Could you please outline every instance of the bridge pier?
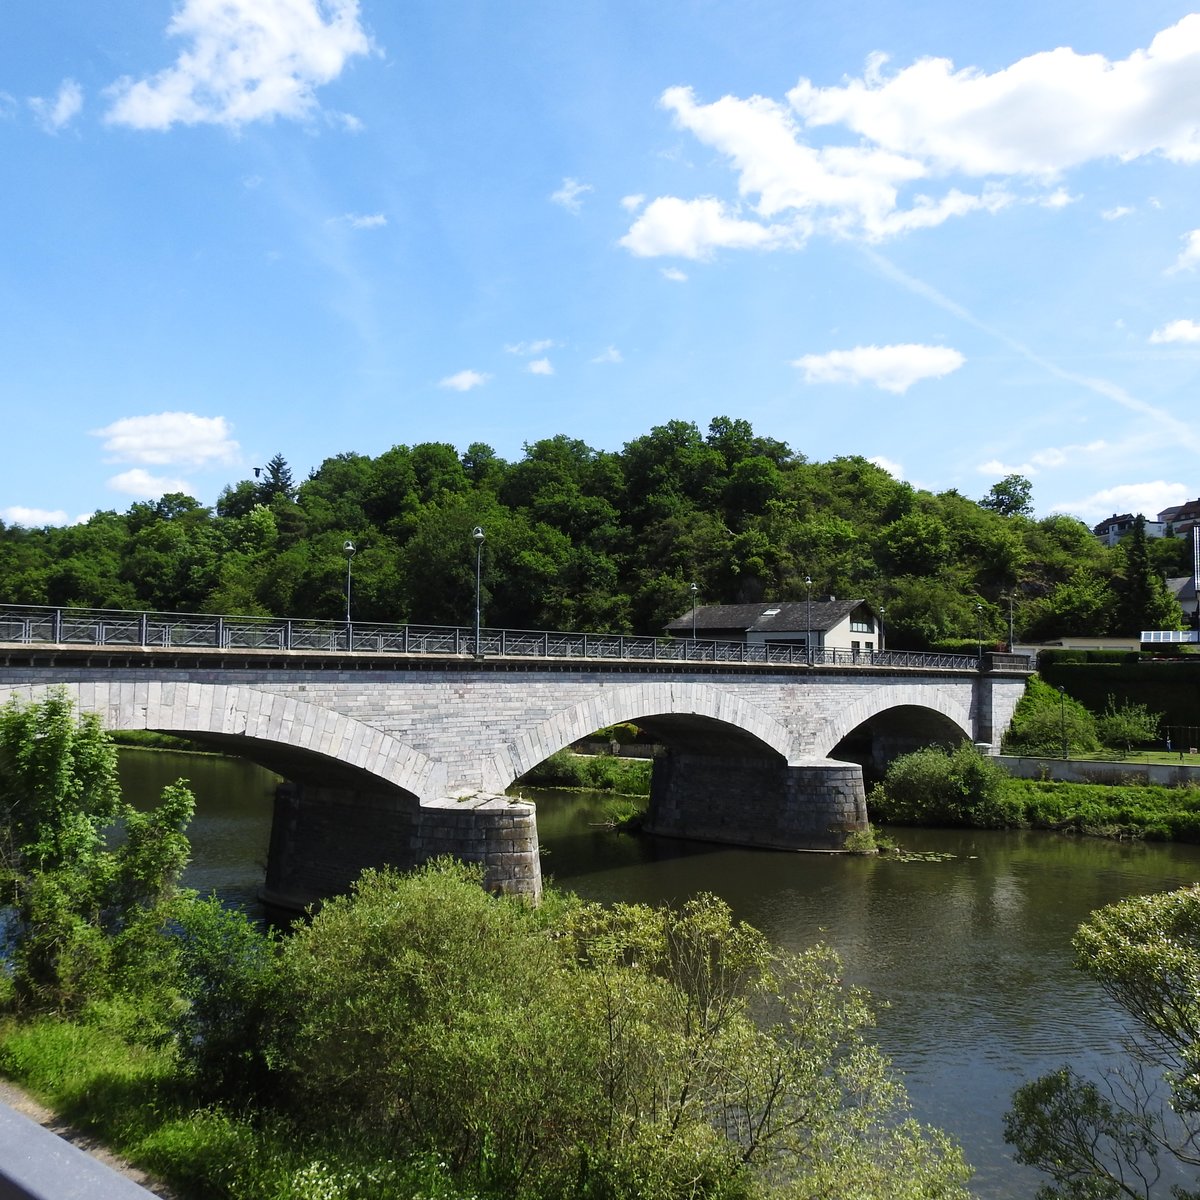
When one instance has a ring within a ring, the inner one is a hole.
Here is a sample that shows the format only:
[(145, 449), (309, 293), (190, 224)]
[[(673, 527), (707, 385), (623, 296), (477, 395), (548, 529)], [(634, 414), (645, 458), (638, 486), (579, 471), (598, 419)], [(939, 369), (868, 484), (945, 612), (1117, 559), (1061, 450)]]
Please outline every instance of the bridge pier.
[(270, 906), (298, 912), (333, 895), (344, 893), (364, 869), (388, 866), (405, 871), (441, 855), (484, 865), (486, 887), (491, 891), (523, 895), (536, 903), (541, 897), (541, 876), (534, 805), (500, 796), (475, 796), (464, 800), (446, 799), (423, 804), (399, 792), (284, 782), (277, 788), (263, 899)]
[(857, 764), (825, 759), (795, 764), (755, 757), (732, 757), (672, 752), (654, 759), (647, 829), (657, 835), (788, 850), (841, 851), (849, 833), (868, 828), (862, 769)]

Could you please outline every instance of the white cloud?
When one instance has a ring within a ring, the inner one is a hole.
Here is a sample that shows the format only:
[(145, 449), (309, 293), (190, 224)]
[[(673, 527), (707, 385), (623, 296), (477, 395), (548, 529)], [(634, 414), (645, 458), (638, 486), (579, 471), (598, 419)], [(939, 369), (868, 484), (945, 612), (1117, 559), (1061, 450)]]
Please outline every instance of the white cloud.
[(0, 91), (0, 119), (12, 119), (16, 114), (18, 105), (16, 98), (9, 93), (4, 91)]
[(640, 208), (645, 202), (645, 195), (640, 193), (623, 197), (620, 202), (621, 206), (628, 212), (633, 212)]
[(662, 276), (669, 281), (674, 282), (682, 283), (687, 281), (689, 277), (683, 270), (675, 267), (667, 267), (661, 269)]
[(1066, 47), (1034, 54), (990, 75), (970, 67), (956, 71), (948, 59), (926, 58), (885, 78), (885, 57), (870, 59), (862, 78), (824, 89), (803, 78), (787, 96), (792, 108), (808, 128), (840, 125), (882, 150), (919, 162), (937, 173), (957, 172), (976, 177), (1013, 175), (1049, 178), (1087, 162), (1111, 157), (1125, 161), (1156, 154), (1178, 162), (1200, 162), (1200, 95), (1193, 84), (1200, 66), (1200, 15), (1192, 14), (1155, 36), (1147, 50), (1136, 50), (1125, 59), (1112, 62), (1097, 54), (1081, 55)]
[(1182, 342), (1183, 343), (1193, 343), (1200, 342), (1200, 324), (1190, 319), (1177, 319), (1152, 332), (1149, 338), (1149, 342), (1157, 344)]
[(1182, 236), (1185, 244), (1178, 258), (1172, 267), (1168, 269), (1168, 273), (1195, 269), (1200, 263), (1200, 229), (1195, 229)]
[(880, 455), (871, 457), (867, 460), (887, 472), (894, 478), (898, 480), (903, 479), (904, 475), (903, 467), (898, 463), (884, 456)]
[(554, 369), (552, 364), (548, 358), (542, 358), (531, 361), (528, 365), (527, 370), (532, 374), (544, 376), (550, 376), (554, 374)]
[(651, 202), (619, 242), (638, 257), (672, 256), (693, 259), (707, 259), (717, 248), (748, 248), (769, 249), (785, 243), (797, 243), (803, 240), (803, 231), (783, 225), (765, 225), (756, 221), (743, 219), (720, 200), (710, 197), (687, 201), (672, 197), (660, 197)]
[(15, 505), (0, 509), (0, 519), (10, 525), (18, 525), (28, 528), (39, 528), (49, 525), (66, 525), (70, 519), (64, 510), (48, 510)]
[(541, 339), (531, 341), (505, 345), (504, 349), (508, 353), (524, 357), (543, 353), (546, 350), (554, 348), (557, 344), (553, 339)]
[(805, 355), (790, 364), (803, 369), (806, 383), (852, 383), (869, 382), (886, 391), (901, 394), (919, 380), (947, 375), (961, 367), (965, 361), (964, 355), (950, 348), (917, 344), (899, 344), (887, 346), (861, 346), (848, 350), (835, 350), (822, 355)]
[(157, 498), (170, 493), (194, 494), (191, 483), (181, 479), (154, 475), (141, 468), (134, 468), (108, 479), (108, 487), (120, 493), (148, 499)]
[(239, 444), (231, 438), (232, 427), (224, 417), (208, 418), (185, 412), (165, 412), (144, 416), (123, 418), (103, 428), (91, 431), (92, 436), (104, 438), (104, 448), (109, 456), (108, 461), (141, 463), (155, 465), (176, 464), (199, 466), (214, 462), (231, 463), (237, 459)]
[(188, 125), (208, 123), (237, 127), (260, 120), (307, 118), (318, 108), (314, 90), (338, 77), (350, 58), (370, 52), (371, 42), (359, 23), (359, 0), (182, 0), (166, 31), (187, 43), (173, 65), (144, 80), (123, 77), (108, 89), (113, 101), (106, 120), (140, 129), (166, 130), (177, 123)]
[(1012, 474), (1035, 476), (1041, 471), (1067, 466), (1077, 466), (1088, 456), (1107, 453), (1115, 448), (1108, 442), (1102, 439), (1084, 444), (1074, 444), (1061, 447), (1050, 447), (1034, 452), (1027, 461), (1020, 463), (1008, 463), (995, 459), (980, 464), (974, 469), (981, 474), (1001, 477)]
[(1047, 196), (1041, 198), (1038, 202), (1041, 206), (1053, 209), (1060, 209), (1078, 201), (1079, 196), (1073, 196), (1064, 188), (1060, 187)]
[(624, 361), (621, 353), (615, 346), (610, 346), (589, 361), (595, 364), (619, 364)]
[(56, 132), (63, 128), (83, 110), (83, 92), (81, 86), (75, 81), (68, 78), (63, 81), (55, 98), (51, 101), (40, 97), (29, 98), (29, 104), (42, 128), (49, 132)]
[[(725, 157), (736, 176), (738, 196), (759, 220), (776, 222), (774, 236), (740, 230), (737, 240), (706, 236), (679, 206), (721, 203), (660, 197), (651, 204), (662, 219), (652, 223), (644, 213), (621, 242), (636, 255), (678, 254), (701, 259), (713, 247), (754, 245), (769, 248), (798, 245), (814, 233), (878, 240), (977, 211), (994, 213), (1019, 200), (1059, 208), (1077, 200), (1059, 181), (1064, 172), (1090, 162), (1162, 157), (1178, 163), (1200, 163), (1200, 90), (1193, 85), (1200, 70), (1200, 14), (1192, 14), (1155, 36), (1149, 47), (1118, 61), (1064, 47), (1028, 56), (992, 74), (970, 67), (958, 69), (947, 59), (926, 58), (889, 74), (885, 54), (872, 55), (860, 76), (823, 88), (803, 77), (785, 98), (727, 96), (702, 104), (689, 87), (670, 87), (660, 98), (679, 126)], [(686, 234), (666, 232), (682, 220)], [(779, 222), (792, 230), (789, 238), (777, 233)], [(955, 176), (981, 183), (943, 182)]]
[(438, 386), (447, 389), (466, 392), (483, 385), (491, 378), (489, 374), (467, 369), (440, 380)]
[(582, 196), (594, 189), (588, 184), (582, 184), (575, 179), (569, 177), (564, 179), (561, 187), (550, 196), (551, 201), (563, 207), (573, 213), (578, 213), (582, 207)]
[(385, 227), (388, 223), (386, 216), (382, 213), (366, 214), (346, 213), (339, 217), (329, 219), (329, 223), (341, 223), (352, 229), (360, 230), (373, 229)]
[(1068, 512), (1079, 516), (1093, 525), (1113, 513), (1141, 513), (1153, 520), (1162, 509), (1184, 503), (1191, 494), (1186, 485), (1159, 480), (1151, 482), (1123, 484), (1100, 490), (1077, 501), (1054, 506), (1054, 512)]
[(1129, 206), (1119, 205), (1102, 211), (1100, 215), (1105, 221), (1112, 221), (1120, 219), (1131, 214), (1136, 210)]

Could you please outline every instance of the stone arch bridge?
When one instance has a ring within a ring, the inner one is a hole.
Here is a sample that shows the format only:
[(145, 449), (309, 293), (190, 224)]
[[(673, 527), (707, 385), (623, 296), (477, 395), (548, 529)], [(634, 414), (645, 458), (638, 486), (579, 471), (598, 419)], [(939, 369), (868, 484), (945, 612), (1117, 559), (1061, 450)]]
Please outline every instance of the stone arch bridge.
[(64, 647), (0, 648), (0, 701), (37, 699), (56, 686), (112, 730), (143, 729), (180, 734), (266, 765), (289, 781), (277, 797), (266, 878), (266, 898), (296, 908), (341, 891), (368, 865), (410, 866), (443, 852), (484, 863), (489, 887), (537, 896), (541, 886), (534, 806), (503, 794), (514, 781), (553, 753), (608, 725), (634, 721), (666, 749), (654, 762), (649, 826), (660, 834), (764, 847), (834, 851), (866, 823), (863, 766), (880, 766), (896, 753), (923, 744), (969, 740), (997, 749), (1029, 674), (1023, 660), (938, 669), (926, 667), (615, 662), (257, 653), (119, 648), (96, 652)]

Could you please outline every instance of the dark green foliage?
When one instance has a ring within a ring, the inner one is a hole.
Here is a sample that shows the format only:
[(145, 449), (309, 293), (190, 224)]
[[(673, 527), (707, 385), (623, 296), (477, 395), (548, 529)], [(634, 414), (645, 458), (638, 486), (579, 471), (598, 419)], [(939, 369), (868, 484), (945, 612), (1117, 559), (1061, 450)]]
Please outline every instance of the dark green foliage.
[(1028, 479), (1018, 474), (1009, 474), (991, 487), (987, 496), (980, 502), (980, 506), (1005, 516), (1016, 516), (1029, 517), (1033, 516), (1032, 497), (1032, 485)]
[(283, 1022), (288, 998), (280, 994), (276, 937), (257, 928), (243, 913), (226, 909), (215, 897), (182, 906), (172, 934), (177, 951), (177, 984), (182, 1003), (172, 1025), (181, 1065), (202, 1099), (242, 1101), (266, 1099), (270, 1079), (266, 1053), (268, 1034)]
[(1123, 540), (1120, 548), (1125, 559), (1117, 587), (1118, 601), (1115, 617), (1115, 630), (1128, 636), (1137, 636), (1144, 630), (1178, 630), (1182, 624), (1182, 615), (1178, 602), (1168, 593), (1163, 578), (1152, 566), (1147, 545), (1144, 516), (1138, 515), (1132, 531)]

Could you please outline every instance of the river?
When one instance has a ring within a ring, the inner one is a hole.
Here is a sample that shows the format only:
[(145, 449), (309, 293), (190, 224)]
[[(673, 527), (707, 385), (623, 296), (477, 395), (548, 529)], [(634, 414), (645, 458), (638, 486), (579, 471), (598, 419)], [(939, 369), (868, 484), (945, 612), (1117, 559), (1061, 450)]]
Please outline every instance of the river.
[[(904, 1076), (917, 1117), (957, 1136), (977, 1172), (971, 1191), (982, 1200), (1031, 1198), (1042, 1176), (1012, 1163), (1002, 1137), (1002, 1117), (1015, 1086), (1068, 1060), (1086, 1073), (1117, 1059), (1122, 1029), (1120, 1015), (1103, 994), (1071, 966), (1070, 935), (1094, 908), (1127, 896), (1178, 887), (1200, 880), (1200, 847), (1068, 838), (1048, 834), (911, 830), (891, 831), (905, 849), (953, 856), (939, 861), (907, 861), (747, 850), (619, 835), (603, 827), (606, 801), (602, 795), (521, 790), (537, 803), (544, 877), (589, 898), (608, 901), (681, 901), (701, 890), (714, 892), (779, 945), (797, 949), (822, 939), (838, 950), (849, 982), (869, 988), (879, 1011), (877, 1039)], [(246, 762), (212, 756), (122, 751), (120, 772), (127, 795), (136, 802), (154, 797), (162, 785), (184, 775), (197, 793), (198, 811), (192, 830), (194, 858), (185, 882), (238, 903), (252, 904), (263, 877), (275, 777)]]

